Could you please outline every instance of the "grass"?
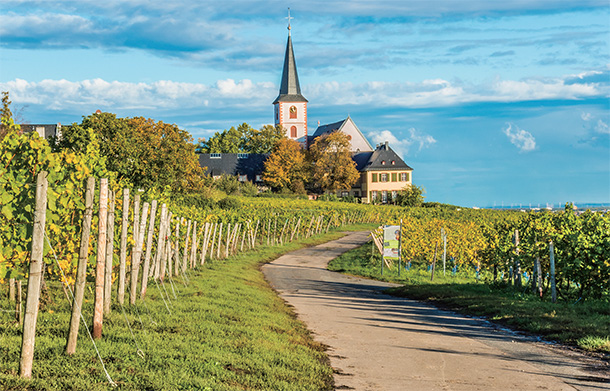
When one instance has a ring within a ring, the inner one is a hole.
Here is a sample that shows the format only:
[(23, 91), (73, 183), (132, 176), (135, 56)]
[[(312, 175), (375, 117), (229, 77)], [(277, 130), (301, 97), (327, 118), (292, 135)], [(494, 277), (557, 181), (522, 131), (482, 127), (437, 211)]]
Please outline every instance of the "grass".
[[(126, 315), (133, 330), (133, 338), (120, 307), (115, 303), (112, 313), (104, 318), (103, 337), (97, 345), (109, 374), (123, 390), (333, 390), (332, 371), (323, 347), (314, 341), (306, 328), (266, 282), (260, 269), (261, 264), (275, 259), (284, 253), (341, 237), (343, 233), (331, 233), (278, 247), (260, 247), (257, 251), (247, 252), (225, 260), (208, 261), (201, 269), (190, 272), (188, 286), (183, 285), (182, 278), (174, 279), (177, 301), (170, 295), (169, 313), (155, 285), (149, 286), (146, 305), (125, 306)], [(70, 305), (58, 283), (49, 282), (49, 293), (41, 305), (38, 321), (32, 381), (18, 378), (21, 340), (21, 327), (13, 321), (13, 314), (0, 312), (0, 388), (4, 390), (104, 390), (111, 389), (85, 330), (81, 324), (76, 354), (70, 357), (63, 354), (68, 330)], [(92, 319), (93, 293), (87, 288), (83, 312), (90, 325)], [(0, 301), (2, 310), (10, 308), (8, 300), (4, 296)], [(146, 356), (142, 359), (137, 353), (138, 345)], [(355, 226), (352, 230), (363, 229), (368, 226)], [(164, 288), (171, 289), (167, 281)]]
[(393, 282), (402, 283), (402, 287), (390, 289), (391, 294), (430, 302), (440, 307), (455, 310), (468, 315), (483, 316), (493, 321), (519, 330), (578, 347), (585, 350), (610, 354), (610, 302), (603, 300), (596, 301), (564, 302), (552, 303), (546, 299), (542, 300), (528, 293), (529, 289), (522, 291), (515, 291), (509, 284), (485, 282), (465, 273), (454, 276), (448, 271), (445, 277), (442, 271), (442, 263), (437, 266), (434, 281), (430, 281), (431, 275), (429, 271), (415, 267), (408, 271), (402, 270), (399, 277), (396, 266), (392, 271), (386, 270), (381, 277), (380, 256), (371, 257), (371, 243), (350, 251), (330, 262), (329, 269), (349, 274)]

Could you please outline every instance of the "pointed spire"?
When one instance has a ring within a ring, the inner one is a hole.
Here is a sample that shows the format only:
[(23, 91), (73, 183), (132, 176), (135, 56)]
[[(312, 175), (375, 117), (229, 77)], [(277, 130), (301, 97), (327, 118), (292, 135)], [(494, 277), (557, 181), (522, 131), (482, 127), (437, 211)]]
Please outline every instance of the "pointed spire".
[(288, 12), (288, 37), (285, 55), (283, 70), (279, 94), (273, 104), (280, 102), (307, 102), (307, 99), (304, 98), (301, 92), (294, 55), (291, 36), (290, 13), (290, 9)]

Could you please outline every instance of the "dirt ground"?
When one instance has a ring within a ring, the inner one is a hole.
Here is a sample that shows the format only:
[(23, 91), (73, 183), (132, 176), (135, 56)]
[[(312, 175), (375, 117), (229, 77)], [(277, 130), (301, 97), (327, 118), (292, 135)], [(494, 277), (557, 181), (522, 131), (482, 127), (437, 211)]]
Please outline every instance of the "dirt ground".
[(610, 374), (599, 370), (596, 360), (575, 353), (565, 354), (560, 349), (496, 326), (482, 319), (469, 318), (416, 301), (390, 296), (381, 292), (392, 284), (348, 276), (326, 270), (327, 263), (342, 253), (367, 242), (368, 232), (357, 232), (335, 241), (289, 253), (264, 266), (263, 271), (272, 285), (287, 302), (294, 307), (300, 319), (306, 323), (316, 340), (328, 346), (328, 352), (333, 369), (336, 389), (373, 390), (377, 391), (408, 390), (610, 390)]

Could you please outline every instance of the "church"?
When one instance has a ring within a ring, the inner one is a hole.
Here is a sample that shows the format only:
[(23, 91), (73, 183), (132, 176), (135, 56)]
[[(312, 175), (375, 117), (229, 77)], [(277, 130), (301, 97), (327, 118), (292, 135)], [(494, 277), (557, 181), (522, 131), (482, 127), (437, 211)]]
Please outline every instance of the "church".
[[(297, 70), (291, 35), (290, 21), (288, 27), (288, 37), (280, 86), (279, 94), (273, 102), (274, 110), (274, 124), (282, 127), (285, 131), (286, 137), (297, 141), (306, 149), (312, 144), (316, 138), (334, 132), (344, 132), (351, 144), (352, 158), (361, 176), (351, 189), (345, 189), (336, 194), (342, 197), (352, 196), (359, 199), (365, 204), (374, 201), (386, 203), (395, 198), (399, 191), (412, 184), (412, 169), (403, 160), (386, 142), (373, 147), (363, 134), (350, 116), (337, 122), (321, 125), (309, 136), (308, 127), (307, 99), (302, 95)], [(260, 184), (264, 165), (265, 156), (246, 156), (250, 154), (201, 154), (199, 158), (201, 167), (207, 167), (207, 174), (215, 177), (223, 174), (234, 175), (241, 181), (249, 180)]]

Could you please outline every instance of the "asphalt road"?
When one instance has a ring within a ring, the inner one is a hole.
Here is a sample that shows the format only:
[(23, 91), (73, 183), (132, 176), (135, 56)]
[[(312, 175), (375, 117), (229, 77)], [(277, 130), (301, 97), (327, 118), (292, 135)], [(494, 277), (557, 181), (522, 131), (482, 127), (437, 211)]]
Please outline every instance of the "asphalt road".
[(338, 240), (287, 254), (262, 267), (266, 277), (282, 298), (294, 307), (299, 319), (305, 322), (316, 340), (328, 346), (328, 352), (333, 369), (336, 389), (372, 390), (376, 391), (409, 390), (610, 390), (610, 374), (599, 370), (599, 361), (555, 347), (498, 327), (484, 320), (469, 318), (416, 301), (393, 297), (381, 292), (392, 284), (348, 276), (326, 270), (327, 263), (342, 253), (367, 242), (368, 232), (350, 233)]

